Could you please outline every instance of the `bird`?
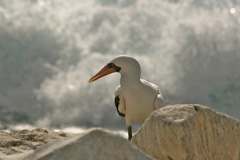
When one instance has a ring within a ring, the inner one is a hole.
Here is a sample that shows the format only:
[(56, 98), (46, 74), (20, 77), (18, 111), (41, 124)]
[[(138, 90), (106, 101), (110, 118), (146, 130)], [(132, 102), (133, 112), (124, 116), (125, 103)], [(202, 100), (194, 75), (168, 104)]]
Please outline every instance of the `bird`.
[(115, 72), (120, 73), (120, 85), (116, 87), (115, 94), (114, 102), (118, 113), (121, 117), (125, 118), (125, 122), (128, 132), (128, 140), (132, 140), (132, 125), (136, 123), (141, 125), (149, 115), (155, 110), (165, 105), (165, 100), (158, 86), (155, 84), (141, 78), (141, 68), (139, 62), (135, 58), (128, 56), (118, 56), (112, 60), (108, 63), (93, 76), (89, 79), (89, 83), (93, 82), (103, 77)]

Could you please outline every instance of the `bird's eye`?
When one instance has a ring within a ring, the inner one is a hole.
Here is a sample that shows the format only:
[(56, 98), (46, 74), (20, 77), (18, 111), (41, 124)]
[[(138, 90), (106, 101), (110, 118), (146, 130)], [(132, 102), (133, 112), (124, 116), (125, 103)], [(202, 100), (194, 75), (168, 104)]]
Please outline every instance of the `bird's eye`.
[(108, 68), (112, 68), (113, 69), (117, 72), (120, 72), (121, 68), (117, 66), (113, 63), (108, 63), (107, 66)]
[(113, 63), (109, 63), (106, 65), (110, 68), (113, 68), (114, 66), (114, 64)]

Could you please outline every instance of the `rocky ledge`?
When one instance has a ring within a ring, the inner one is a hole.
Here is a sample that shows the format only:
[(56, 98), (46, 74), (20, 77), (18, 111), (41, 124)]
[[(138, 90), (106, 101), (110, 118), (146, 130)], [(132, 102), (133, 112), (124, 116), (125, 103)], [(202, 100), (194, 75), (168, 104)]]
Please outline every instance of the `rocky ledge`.
[(215, 111), (206, 106), (189, 104), (183, 104), (181, 105), (177, 105), (167, 106), (156, 111), (146, 120), (143, 126), (135, 135), (132, 140), (132, 142), (145, 152), (160, 160), (240, 160), (240, 125), (239, 121), (221, 113)]
[(128, 141), (116, 132), (103, 129), (90, 129), (81, 134), (75, 135), (70, 135), (60, 132), (56, 132), (44, 129), (26, 130), (0, 133), (0, 160), (83, 160), (104, 160), (108, 159), (123, 160), (148, 160), (152, 159), (163, 160), (240, 160), (240, 125), (239, 121), (231, 117), (213, 110), (206, 106), (190, 104), (182, 104), (168, 106), (161, 108), (153, 112), (146, 120), (143, 125), (135, 134), (131, 142)]

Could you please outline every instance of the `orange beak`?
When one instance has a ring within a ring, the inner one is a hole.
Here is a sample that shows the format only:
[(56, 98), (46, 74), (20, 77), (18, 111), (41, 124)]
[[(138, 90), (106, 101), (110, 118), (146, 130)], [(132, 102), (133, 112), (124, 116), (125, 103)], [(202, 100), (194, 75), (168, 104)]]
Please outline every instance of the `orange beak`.
[(88, 82), (90, 83), (97, 80), (98, 79), (105, 76), (114, 72), (115, 72), (117, 71), (113, 68), (110, 68), (110, 67), (106, 65), (107, 66), (105, 66), (96, 74), (92, 77), (90, 78)]

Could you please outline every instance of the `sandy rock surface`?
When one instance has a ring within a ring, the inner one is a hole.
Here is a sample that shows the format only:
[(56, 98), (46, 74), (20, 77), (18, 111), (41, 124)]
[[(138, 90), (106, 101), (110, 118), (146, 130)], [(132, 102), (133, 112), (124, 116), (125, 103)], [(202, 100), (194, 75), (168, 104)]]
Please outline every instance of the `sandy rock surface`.
[(77, 136), (60, 142), (44, 146), (39, 150), (38, 150), (23, 160), (150, 160), (150, 158), (140, 151), (128, 141), (120, 135), (111, 131), (100, 129), (93, 129), (81, 135)]
[(120, 132), (116, 132), (103, 129), (93, 129), (87, 130), (79, 134), (66, 134), (62, 132), (56, 132), (49, 130), (41, 129), (14, 131), (0, 131), (0, 160), (112, 160), (148, 160), (153, 159), (146, 155), (147, 154), (159, 160), (240, 160), (240, 122), (226, 115), (217, 112), (205, 106), (189, 104), (183, 104), (181, 105), (172, 105), (161, 108), (152, 113), (133, 137), (131, 143), (121, 136)]
[(239, 121), (220, 113), (216, 112), (206, 106), (186, 104), (187, 105), (175, 105), (164, 107), (152, 113), (152, 115), (145, 122), (143, 126), (132, 139), (132, 143), (136, 144), (140, 149), (159, 160), (240, 160), (240, 125)]

